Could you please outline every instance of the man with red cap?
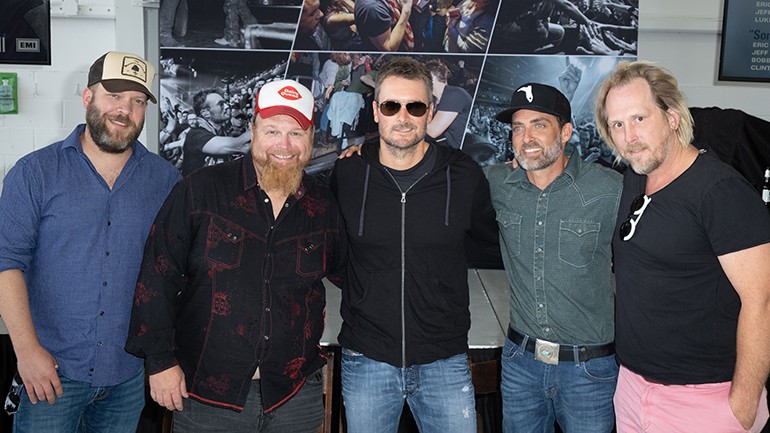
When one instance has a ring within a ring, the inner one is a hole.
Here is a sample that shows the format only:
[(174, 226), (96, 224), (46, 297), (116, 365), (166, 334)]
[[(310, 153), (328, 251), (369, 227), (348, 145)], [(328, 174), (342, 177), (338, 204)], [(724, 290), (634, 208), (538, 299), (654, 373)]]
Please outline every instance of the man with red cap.
[(18, 410), (14, 418), (14, 432), (62, 432), (135, 433), (144, 400), (144, 375), (142, 360), (124, 351), (134, 288), (142, 257), (142, 249), (156, 213), (180, 175), (168, 162), (147, 150), (137, 139), (143, 127), (148, 101), (157, 102), (150, 88), (154, 75), (154, 67), (136, 54), (109, 52), (97, 59), (89, 70), (88, 86), (81, 96), (86, 113), (86, 123), (77, 126), (67, 138), (23, 157), (6, 175), (0, 200), (0, 313), (8, 328), (18, 360), (18, 377), (7, 399), (9, 411)]
[(175, 431), (280, 432), (316, 432), (323, 418), (321, 367), (325, 364), (318, 347), (324, 327), (325, 290), (322, 280), (342, 263), (346, 246), (344, 227), (338, 208), (327, 186), (302, 172), (311, 157), (314, 130), (312, 120), (314, 100), (309, 89), (290, 79), (264, 84), (256, 98), (250, 157), (198, 170), (177, 185), (160, 211), (147, 244), (137, 285), (126, 351), (144, 357), (153, 399), (175, 413)]

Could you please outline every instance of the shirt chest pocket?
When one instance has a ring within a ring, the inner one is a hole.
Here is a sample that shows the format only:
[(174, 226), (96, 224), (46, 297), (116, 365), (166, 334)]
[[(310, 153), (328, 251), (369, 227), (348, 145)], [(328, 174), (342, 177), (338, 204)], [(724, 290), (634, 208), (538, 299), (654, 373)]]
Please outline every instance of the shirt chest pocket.
[(520, 252), (521, 234), (521, 224), (522, 218), (520, 214), (504, 211), (497, 211), (496, 216), (500, 231), (500, 235), (503, 241), (505, 250), (510, 256), (518, 256)]
[(561, 220), (559, 228), (559, 244), (558, 255), (560, 260), (575, 267), (585, 267), (593, 261), (597, 247), (601, 223), (588, 221), (567, 221)]
[(296, 270), (297, 274), (303, 277), (317, 277), (326, 271), (326, 250), (326, 233), (315, 233), (308, 236), (296, 239)]
[(206, 260), (226, 269), (231, 269), (239, 267), (241, 262), (243, 251), (243, 245), (245, 238), (245, 229), (238, 225), (214, 215), (211, 219), (208, 229), (205, 251)]

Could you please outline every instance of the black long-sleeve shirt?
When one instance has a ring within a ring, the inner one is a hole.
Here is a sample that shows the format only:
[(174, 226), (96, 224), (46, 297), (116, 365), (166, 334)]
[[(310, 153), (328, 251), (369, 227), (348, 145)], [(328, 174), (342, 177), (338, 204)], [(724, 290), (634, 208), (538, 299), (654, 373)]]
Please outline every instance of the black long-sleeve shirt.
[(146, 245), (143, 262), (137, 285), (126, 351), (146, 358), (147, 373), (154, 374), (178, 364), (182, 368), (191, 397), (212, 405), (241, 410), (246, 401), (252, 376), (259, 366), (263, 409), (267, 413), (292, 397), (304, 383), (306, 377), (324, 364), (318, 345), (324, 329), (325, 293), (322, 279), (344, 260), (345, 234), (337, 204), (326, 186), (308, 176), (304, 177), (300, 190), (286, 201), (280, 214), (274, 219), (270, 199), (258, 186), (251, 158), (244, 159), (199, 170), (182, 180), (171, 193), (158, 215)]

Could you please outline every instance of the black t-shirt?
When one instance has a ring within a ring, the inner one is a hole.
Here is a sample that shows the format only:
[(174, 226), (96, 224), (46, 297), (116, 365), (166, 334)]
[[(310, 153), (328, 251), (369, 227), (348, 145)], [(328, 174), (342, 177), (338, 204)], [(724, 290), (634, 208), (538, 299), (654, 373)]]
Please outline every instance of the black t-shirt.
[(426, 174), (431, 172), (435, 165), (436, 161), (436, 152), (433, 144), (429, 144), (428, 149), (420, 162), (413, 167), (406, 170), (397, 170), (385, 167), (386, 169), (393, 177), (398, 184), (402, 192), (406, 192), (411, 186)]
[(185, 138), (183, 149), (183, 158), (181, 170), (181, 174), (185, 177), (197, 169), (206, 166), (206, 155), (203, 151), (203, 148), (208, 141), (217, 136), (202, 127), (195, 127), (190, 130)]
[(628, 241), (621, 241), (618, 232), (619, 226), (627, 220), (631, 202), (644, 191), (647, 177), (636, 175), (631, 169), (625, 171), (624, 186), (613, 244), (617, 287), (616, 296), (616, 347), (618, 359), (625, 367), (648, 378), (670, 384), (692, 384), (731, 381), (735, 365), (737, 321), (741, 306), (740, 300), (720, 265), (719, 256), (770, 242), (770, 219), (757, 193), (741, 175), (709, 153), (700, 155), (686, 171), (664, 188), (650, 196), (651, 201), (639, 219), (633, 237)]
[(458, 114), (443, 134), (446, 139), (446, 144), (457, 149), (461, 148), (462, 142), (472, 103), (472, 98), (466, 90), (460, 87), (452, 86), (446, 86), (439, 102), (436, 107), (436, 111), (454, 112)]

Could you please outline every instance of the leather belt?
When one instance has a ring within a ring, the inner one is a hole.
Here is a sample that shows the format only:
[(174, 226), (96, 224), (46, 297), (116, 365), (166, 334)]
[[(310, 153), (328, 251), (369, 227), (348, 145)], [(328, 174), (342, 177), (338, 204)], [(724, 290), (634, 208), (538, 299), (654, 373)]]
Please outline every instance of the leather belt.
[[(575, 349), (577, 349), (578, 361), (583, 362), (596, 358), (609, 356), (615, 353), (614, 342), (601, 345), (561, 345), (529, 337), (526, 344), (525, 350), (535, 354), (537, 359), (547, 363), (554, 364), (558, 362), (575, 362)], [(507, 335), (509, 339), (519, 346), (524, 340), (525, 336), (509, 327)], [(552, 353), (538, 353), (553, 349), (558, 353), (558, 358)], [(556, 361), (553, 362), (543, 359), (543, 357)], [(539, 351), (537, 350), (540, 344)]]

